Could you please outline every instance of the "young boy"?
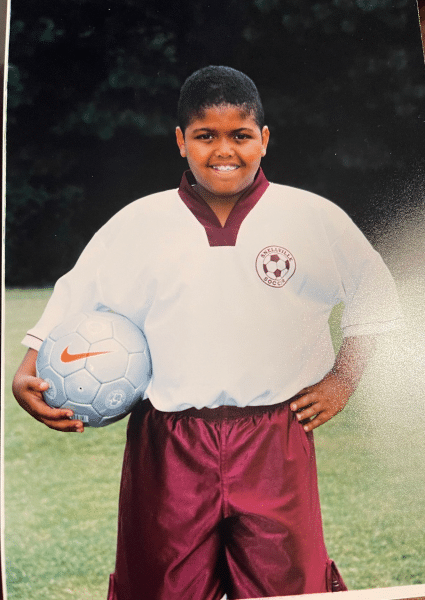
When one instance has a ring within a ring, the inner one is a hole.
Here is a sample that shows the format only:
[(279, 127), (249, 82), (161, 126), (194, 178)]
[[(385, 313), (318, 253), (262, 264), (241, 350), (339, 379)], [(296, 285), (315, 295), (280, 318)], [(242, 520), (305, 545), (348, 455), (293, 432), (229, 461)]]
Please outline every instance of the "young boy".
[[(41, 398), (48, 384), (35, 377), (35, 358), (43, 337), (69, 314), (84, 310), (109, 308), (130, 318), (145, 332), (152, 356), (153, 376), (148, 390), (149, 400), (141, 401), (130, 417), (121, 484), (116, 569), (110, 580), (109, 600), (219, 600), (224, 594), (233, 599), (346, 590), (334, 563), (328, 558), (323, 539), (312, 430), (338, 414), (355, 388), (373, 348), (374, 335), (398, 327), (400, 316), (393, 281), (380, 257), (341, 209), (312, 193), (268, 182), (259, 165), (270, 141), (258, 92), (250, 78), (228, 67), (206, 67), (189, 76), (180, 93), (177, 145), (189, 164), (179, 189), (155, 194), (127, 205), (93, 237), (74, 268), (59, 281), (40, 321), (23, 340), (30, 348), (14, 379), (14, 393), (19, 403), (32, 415), (53, 429), (83, 432), (83, 426), (68, 409), (50, 409)], [(335, 361), (328, 323), (330, 312), (341, 301), (346, 304), (342, 322), (344, 340)]]

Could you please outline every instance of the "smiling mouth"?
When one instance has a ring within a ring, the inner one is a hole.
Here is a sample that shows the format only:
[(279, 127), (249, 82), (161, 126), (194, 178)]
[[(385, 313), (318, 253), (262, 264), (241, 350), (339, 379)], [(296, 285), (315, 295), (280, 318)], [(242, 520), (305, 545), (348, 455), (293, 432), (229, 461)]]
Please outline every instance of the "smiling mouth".
[(230, 172), (235, 170), (239, 168), (239, 165), (211, 165), (211, 168), (216, 171), (221, 172)]

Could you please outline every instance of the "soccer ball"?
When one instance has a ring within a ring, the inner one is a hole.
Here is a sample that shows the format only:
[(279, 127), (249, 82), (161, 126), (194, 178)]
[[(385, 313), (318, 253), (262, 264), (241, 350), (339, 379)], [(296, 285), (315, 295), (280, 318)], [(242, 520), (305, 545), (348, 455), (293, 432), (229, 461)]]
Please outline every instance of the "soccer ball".
[(278, 279), (284, 276), (288, 271), (290, 267), (290, 263), (288, 259), (282, 259), (278, 254), (267, 256), (264, 260), (263, 266), (265, 274), (272, 279)]
[(47, 405), (56, 408), (71, 408), (74, 412), (74, 419), (82, 420), (85, 425), (96, 427), (102, 427), (123, 418), (143, 396), (151, 376), (151, 362), (146, 340), (140, 329), (124, 316), (110, 312), (90, 311), (74, 315), (53, 329), (43, 343), (38, 353), (36, 365), (37, 375), (48, 383), (49, 387), (43, 394)]

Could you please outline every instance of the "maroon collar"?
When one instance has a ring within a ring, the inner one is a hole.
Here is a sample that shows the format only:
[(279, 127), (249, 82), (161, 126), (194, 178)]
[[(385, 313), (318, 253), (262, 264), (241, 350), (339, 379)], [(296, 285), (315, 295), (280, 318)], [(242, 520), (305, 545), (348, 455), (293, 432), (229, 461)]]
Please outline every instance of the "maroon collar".
[(257, 203), (269, 185), (269, 183), (260, 167), (252, 184), (241, 196), (233, 208), (224, 226), (221, 225), (216, 215), (210, 207), (192, 187), (197, 182), (190, 170), (184, 172), (178, 192), (185, 204), (205, 229), (210, 246), (235, 246), (237, 237), (241, 224), (245, 218)]

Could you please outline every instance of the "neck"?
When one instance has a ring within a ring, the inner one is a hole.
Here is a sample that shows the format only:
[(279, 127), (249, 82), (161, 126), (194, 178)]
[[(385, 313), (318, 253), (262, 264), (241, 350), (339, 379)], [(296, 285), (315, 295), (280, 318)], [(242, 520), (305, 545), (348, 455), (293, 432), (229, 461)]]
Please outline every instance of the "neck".
[(198, 184), (195, 184), (193, 188), (210, 207), (216, 215), (222, 226), (224, 226), (233, 208), (239, 199), (245, 192), (245, 190), (233, 195), (224, 195), (222, 196), (213, 194)]
[(205, 202), (215, 204), (219, 203), (224, 204), (234, 205), (245, 192), (244, 190), (232, 195), (220, 195), (214, 194), (198, 184), (194, 184), (193, 188), (202, 198)]

